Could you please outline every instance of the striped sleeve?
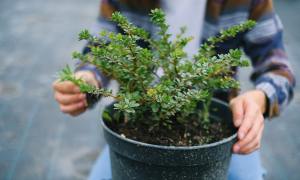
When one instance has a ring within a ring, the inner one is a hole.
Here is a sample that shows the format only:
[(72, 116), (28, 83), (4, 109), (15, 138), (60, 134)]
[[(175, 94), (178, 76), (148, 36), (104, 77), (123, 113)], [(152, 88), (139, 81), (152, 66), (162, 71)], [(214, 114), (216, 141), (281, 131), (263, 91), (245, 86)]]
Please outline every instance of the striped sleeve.
[(278, 116), (291, 100), (293, 96), (293, 89), (295, 86), (295, 79), (284, 48), (283, 41), (283, 26), (278, 16), (273, 9), (273, 5), (271, 0), (254, 0), (250, 15), (250, 19), (253, 19), (257, 21), (257, 25), (252, 30), (245, 34), (244, 39), (244, 48), (245, 52), (251, 59), (254, 70), (252, 71), (251, 79), (254, 83), (257, 89), (264, 91), (268, 99), (266, 116), (270, 118)]
[[(116, 25), (112, 22), (110, 20), (112, 14), (116, 9), (116, 8), (113, 3), (112, 3), (107, 0), (102, 0), (100, 4), (100, 9), (99, 16), (96, 23), (91, 27), (90, 31), (92, 35), (98, 37), (101, 30), (105, 30), (108, 32), (118, 32)], [(89, 71), (93, 72), (97, 80), (101, 86), (102, 87), (107, 87), (109, 81), (109, 77), (106, 76), (99, 70), (93, 65), (88, 63), (78, 63), (75, 71)], [(90, 51), (89, 46), (88, 48), (89, 42), (83, 49), (83, 54), (89, 53)]]
[[(122, 30), (114, 23), (110, 20), (113, 12), (118, 11), (122, 12), (123, 15), (127, 17), (128, 20), (137, 26), (143, 28), (151, 34), (157, 29), (154, 26), (150, 21), (148, 15), (151, 9), (156, 8), (154, 7), (159, 7), (159, 0), (148, 0), (140, 2), (139, 0), (125, 0), (121, 1), (115, 0), (102, 0), (100, 4), (99, 17), (97, 21), (91, 29), (91, 34), (98, 37), (100, 31), (105, 30), (108, 32), (122, 33)], [(90, 64), (78, 64), (76, 71), (85, 70), (93, 71), (95, 75), (102, 87), (107, 87), (110, 78), (106, 76), (99, 70), (94, 66)], [(82, 52), (87, 53), (90, 51), (87, 45)], [(145, 45), (141, 41), (141, 46)]]

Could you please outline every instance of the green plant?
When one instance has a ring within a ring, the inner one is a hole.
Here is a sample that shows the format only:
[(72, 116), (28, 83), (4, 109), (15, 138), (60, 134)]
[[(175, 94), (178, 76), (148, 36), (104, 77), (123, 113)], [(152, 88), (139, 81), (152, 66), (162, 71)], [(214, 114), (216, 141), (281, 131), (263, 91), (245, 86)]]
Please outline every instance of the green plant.
[[(165, 15), (162, 10), (156, 9), (151, 11), (151, 20), (159, 29), (157, 33), (158, 38), (154, 39), (144, 30), (135, 26), (118, 12), (112, 14), (112, 19), (125, 33), (118, 33), (102, 31), (100, 34), (101, 38), (97, 38), (91, 35), (87, 30), (83, 30), (79, 35), (79, 40), (87, 40), (90, 44), (91, 53), (86, 54), (82, 54), (78, 52), (73, 52), (73, 58), (79, 59), (84, 63), (89, 63), (94, 65), (106, 75), (118, 81), (120, 85), (120, 91), (114, 96), (111, 91), (104, 89), (97, 89), (81, 80), (75, 78), (71, 69), (67, 66), (60, 74), (60, 79), (63, 81), (67, 80), (73, 82), (79, 86), (82, 92), (91, 93), (97, 95), (110, 96), (118, 100), (114, 105), (118, 115), (122, 114), (125, 122), (138, 123), (142, 121), (148, 125), (149, 129), (156, 127), (165, 127), (172, 129), (174, 122), (181, 123), (189, 123), (190, 116), (196, 114), (201, 124), (205, 126), (209, 123), (209, 107), (214, 90), (222, 89), (239, 88), (239, 83), (232, 76), (232, 67), (243, 66), (248, 66), (248, 60), (241, 60), (242, 54), (240, 49), (230, 50), (228, 54), (216, 54), (214, 50), (217, 44), (234, 37), (239, 33), (248, 30), (256, 24), (250, 20), (240, 25), (234, 26), (227, 30), (221, 31), (219, 35), (208, 39), (207, 42), (200, 47), (199, 51), (193, 58), (189, 59), (184, 49), (187, 44), (193, 38), (189, 37), (184, 37), (185, 29), (181, 27), (181, 32), (177, 35), (175, 40), (171, 42), (168, 30), (169, 26), (166, 24)], [(155, 72), (158, 68), (162, 68), (164, 72), (163, 76), (158, 78)], [(149, 47), (145, 48), (136, 45), (141, 40), (149, 44)], [(203, 109), (199, 112), (194, 110), (199, 102), (203, 102)], [(111, 120), (108, 115), (106, 119)]]

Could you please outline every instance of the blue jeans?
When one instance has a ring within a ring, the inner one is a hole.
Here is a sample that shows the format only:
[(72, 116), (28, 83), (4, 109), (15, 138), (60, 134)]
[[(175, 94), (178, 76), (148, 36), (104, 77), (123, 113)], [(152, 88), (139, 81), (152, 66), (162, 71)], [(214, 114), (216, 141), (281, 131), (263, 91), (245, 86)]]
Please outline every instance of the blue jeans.
[[(263, 168), (261, 164), (259, 151), (256, 151), (252, 153), (247, 155), (241, 155), (233, 154), (231, 160), (228, 175), (228, 180), (262, 180), (265, 173), (265, 171)], [(109, 150), (108, 146), (105, 146), (105, 147), (92, 168), (89, 178), (89, 180), (110, 180), (111, 178), (111, 170), (110, 163)]]

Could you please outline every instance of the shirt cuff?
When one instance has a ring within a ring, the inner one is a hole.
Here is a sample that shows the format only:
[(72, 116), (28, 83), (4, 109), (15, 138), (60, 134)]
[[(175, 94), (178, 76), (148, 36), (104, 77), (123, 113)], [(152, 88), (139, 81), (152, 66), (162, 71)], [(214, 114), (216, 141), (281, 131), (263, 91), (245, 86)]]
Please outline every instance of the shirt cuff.
[(265, 94), (267, 99), (266, 106), (266, 112), (264, 113), (264, 117), (270, 119), (270, 118), (278, 116), (280, 112), (280, 109), (277, 96), (275, 87), (269, 82), (261, 82), (255, 85), (257, 90), (262, 90)]

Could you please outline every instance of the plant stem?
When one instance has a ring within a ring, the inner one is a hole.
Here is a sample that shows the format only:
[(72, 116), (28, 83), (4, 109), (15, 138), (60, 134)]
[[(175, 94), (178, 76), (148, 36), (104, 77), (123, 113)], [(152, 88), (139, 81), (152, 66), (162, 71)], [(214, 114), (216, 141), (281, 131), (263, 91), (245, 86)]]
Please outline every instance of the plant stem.
[(209, 124), (210, 120), (209, 119), (209, 114), (211, 113), (209, 113), (211, 102), (212, 96), (211, 93), (203, 103), (203, 108), (202, 112), (203, 116), (203, 121), (204, 125)]

